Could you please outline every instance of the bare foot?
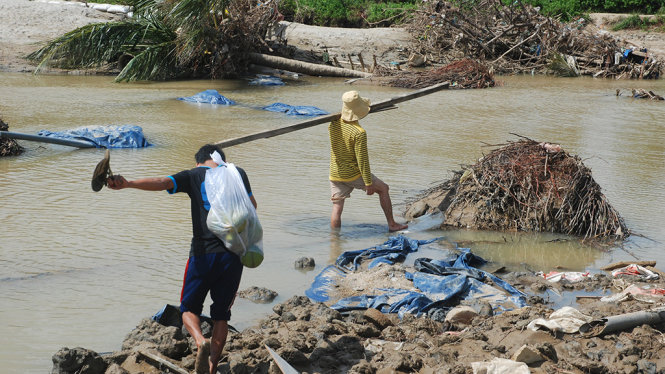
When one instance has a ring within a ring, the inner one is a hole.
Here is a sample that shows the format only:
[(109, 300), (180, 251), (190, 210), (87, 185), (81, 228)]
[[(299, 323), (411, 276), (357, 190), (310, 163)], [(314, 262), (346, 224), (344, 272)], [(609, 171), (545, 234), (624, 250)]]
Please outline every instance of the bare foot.
[(210, 342), (207, 338), (205, 341), (198, 349), (195, 365), (195, 374), (209, 374), (210, 365), (209, 361), (210, 351)]
[(389, 230), (390, 232), (394, 232), (406, 229), (408, 226), (407, 224), (403, 224), (395, 223), (391, 225), (389, 225)]

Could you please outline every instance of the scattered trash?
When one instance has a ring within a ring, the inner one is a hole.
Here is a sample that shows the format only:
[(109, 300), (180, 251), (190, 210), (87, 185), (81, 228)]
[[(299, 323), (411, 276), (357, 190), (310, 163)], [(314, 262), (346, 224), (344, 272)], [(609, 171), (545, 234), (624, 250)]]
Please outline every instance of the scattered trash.
[(621, 275), (628, 275), (635, 276), (643, 280), (658, 279), (659, 275), (652, 271), (647, 269), (646, 268), (636, 264), (632, 264), (619, 269), (613, 270), (611, 274), (615, 277)]
[(209, 104), (228, 105), (235, 105), (236, 102), (223, 96), (219, 94), (217, 90), (212, 89), (208, 89), (189, 97), (182, 97), (176, 98), (179, 100), (189, 102)]
[(473, 374), (529, 374), (530, 371), (527, 365), (523, 362), (518, 362), (508, 359), (495, 357), (489, 362), (473, 362), (471, 363)]
[(638, 48), (623, 49), (618, 40), (606, 33), (595, 33), (579, 28), (583, 23), (578, 19), (568, 24), (542, 14), (538, 9), (522, 2), (503, 2), (499, 0), (461, 0), (453, 3), (436, 1), (424, 3), (412, 19), (409, 29), (417, 37), (418, 50), (431, 51), (427, 55), (429, 60), (443, 62), (452, 60), (461, 55), (481, 62), (502, 75), (537, 72), (552, 72), (566, 76), (590, 75), (613, 78), (658, 79), (663, 69), (663, 61)]
[(544, 276), (543, 277), (547, 280), (551, 282), (555, 282), (566, 281), (572, 283), (581, 281), (591, 274), (588, 272), (560, 272), (552, 271), (549, 273), (545, 274), (541, 272), (537, 274)]
[(648, 285), (642, 287), (632, 284), (621, 292), (613, 295), (600, 298), (600, 301), (618, 303), (632, 299), (638, 300), (643, 302), (650, 303), (663, 302), (665, 295), (665, 289), (661, 288), (652, 288)]
[(662, 96), (656, 94), (652, 91), (647, 91), (643, 89), (632, 89), (631, 91), (633, 99), (634, 98), (638, 98), (654, 100), (665, 100)]
[(555, 332), (561, 332), (570, 334), (578, 332), (580, 328), (580, 326), (593, 320), (593, 318), (583, 314), (573, 307), (566, 306), (555, 311), (550, 315), (549, 319), (539, 318), (532, 321), (527, 325), (527, 328), (533, 331), (537, 331), (543, 329)]

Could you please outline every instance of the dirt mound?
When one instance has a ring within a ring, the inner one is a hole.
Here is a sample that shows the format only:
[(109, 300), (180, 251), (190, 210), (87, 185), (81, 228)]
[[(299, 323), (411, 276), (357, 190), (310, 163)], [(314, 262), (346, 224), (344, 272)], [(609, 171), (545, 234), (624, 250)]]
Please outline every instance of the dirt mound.
[[(500, 313), (471, 313), (470, 317), (440, 322), (406, 313), (401, 319), (395, 314), (384, 314), (372, 309), (342, 313), (302, 296), (295, 296), (273, 308), (274, 313), (261, 321), (255, 327), (230, 334), (219, 369), (219, 373), (280, 373), (266, 346), (270, 348), (299, 372), (318, 373), (471, 373), (474, 367), (495, 363), (518, 365), (532, 373), (655, 373), (665, 371), (665, 342), (663, 335), (665, 324), (657, 320), (624, 324), (619, 331), (602, 334), (587, 334), (577, 331), (584, 321), (601, 321), (606, 318), (651, 311), (663, 304), (663, 278), (640, 282), (634, 275), (593, 274), (575, 282), (550, 282), (540, 275), (529, 273), (509, 273), (504, 278), (529, 295), (529, 306)], [(185, 372), (193, 370), (196, 354), (193, 339), (177, 328), (145, 319), (129, 334), (120, 351), (100, 356), (83, 348), (70, 349), (64, 348), (54, 355), (54, 372), (73, 372), (90, 366), (106, 367), (106, 373), (136, 373)], [(566, 307), (555, 310), (543, 303), (549, 290), (558, 294), (592, 292), (599, 293), (620, 292), (629, 297), (607, 301), (599, 296), (581, 297), (577, 309)], [(573, 309), (575, 318), (568, 318), (571, 328), (555, 315)], [(640, 284), (641, 292), (632, 297), (626, 293), (628, 284)], [(204, 335), (210, 336), (210, 325), (204, 325)]]
[(559, 145), (537, 142), (530, 139), (523, 139), (518, 141), (510, 142), (484, 156), (475, 164), (456, 172), (451, 179), (427, 191), (417, 200), (408, 204), (405, 216), (410, 219), (436, 211), (444, 212), (444, 226), (464, 227), (491, 230), (553, 232), (592, 238), (623, 238), (630, 235), (623, 220), (615, 209), (608, 203), (599, 186), (594, 180), (589, 169), (578, 156), (569, 155)]

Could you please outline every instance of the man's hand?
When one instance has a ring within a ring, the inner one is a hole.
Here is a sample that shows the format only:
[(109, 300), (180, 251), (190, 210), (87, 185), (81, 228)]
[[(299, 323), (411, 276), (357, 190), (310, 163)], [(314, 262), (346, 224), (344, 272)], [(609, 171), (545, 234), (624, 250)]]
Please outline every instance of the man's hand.
[(127, 187), (128, 185), (128, 181), (121, 175), (114, 175), (116, 176), (109, 177), (107, 180), (107, 184), (108, 188), (115, 190), (119, 190)]
[(373, 195), (376, 191), (373, 185), (368, 185), (370, 186), (366, 186), (365, 189), (367, 195)]

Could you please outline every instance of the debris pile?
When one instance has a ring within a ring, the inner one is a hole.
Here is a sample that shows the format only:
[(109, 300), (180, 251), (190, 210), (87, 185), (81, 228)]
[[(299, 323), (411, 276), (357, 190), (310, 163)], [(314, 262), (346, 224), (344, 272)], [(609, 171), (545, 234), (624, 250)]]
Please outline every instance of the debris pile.
[[(5, 138), (0, 135), (0, 157), (9, 156), (13, 156), (21, 154), (25, 150), (13, 139), (9, 138)], [(8, 131), (9, 127), (5, 122), (0, 119), (0, 131)]]
[[(659, 101), (664, 99), (663, 97), (657, 94), (650, 90), (638, 89), (631, 89), (631, 94), (633, 98), (637, 98), (655, 100)], [(617, 96), (621, 96), (621, 91), (617, 88)]]
[(563, 59), (565, 75), (588, 75), (619, 78), (657, 79), (663, 69), (663, 61), (655, 59), (647, 53), (630, 49), (622, 49), (617, 40), (607, 34), (596, 34), (583, 30), (584, 21), (581, 19), (570, 24), (564, 24), (554, 19), (541, 15), (537, 9), (518, 0), (506, 6), (501, 0), (460, 0), (454, 4), (442, 1), (424, 3), (408, 28), (416, 38), (417, 52), (426, 55), (427, 60), (445, 63), (467, 56), (485, 63), (497, 72), (504, 74), (534, 72), (560, 74)]
[(451, 83), (451, 88), (457, 88), (461, 89), (472, 88), (484, 88), (496, 86), (493, 75), (485, 66), (471, 59), (463, 59), (441, 67), (420, 72), (407, 71), (390, 69), (379, 66), (374, 70), (374, 75), (380, 77), (386, 77), (382, 82), (382, 85), (395, 87), (419, 89), (447, 81)]
[(593, 179), (589, 168), (585, 166), (579, 157), (570, 155), (558, 145), (538, 142), (525, 138), (518, 141), (512, 141), (482, 157), (475, 165), (467, 166), (460, 171), (455, 172), (453, 178), (425, 192), (419, 200), (409, 203), (405, 216), (409, 219), (436, 211), (444, 212), (443, 226), (467, 227), (479, 229), (506, 231), (512, 230), (560, 233), (594, 239), (601, 238), (626, 238), (629, 233), (619, 213), (609, 204), (600, 187)]

